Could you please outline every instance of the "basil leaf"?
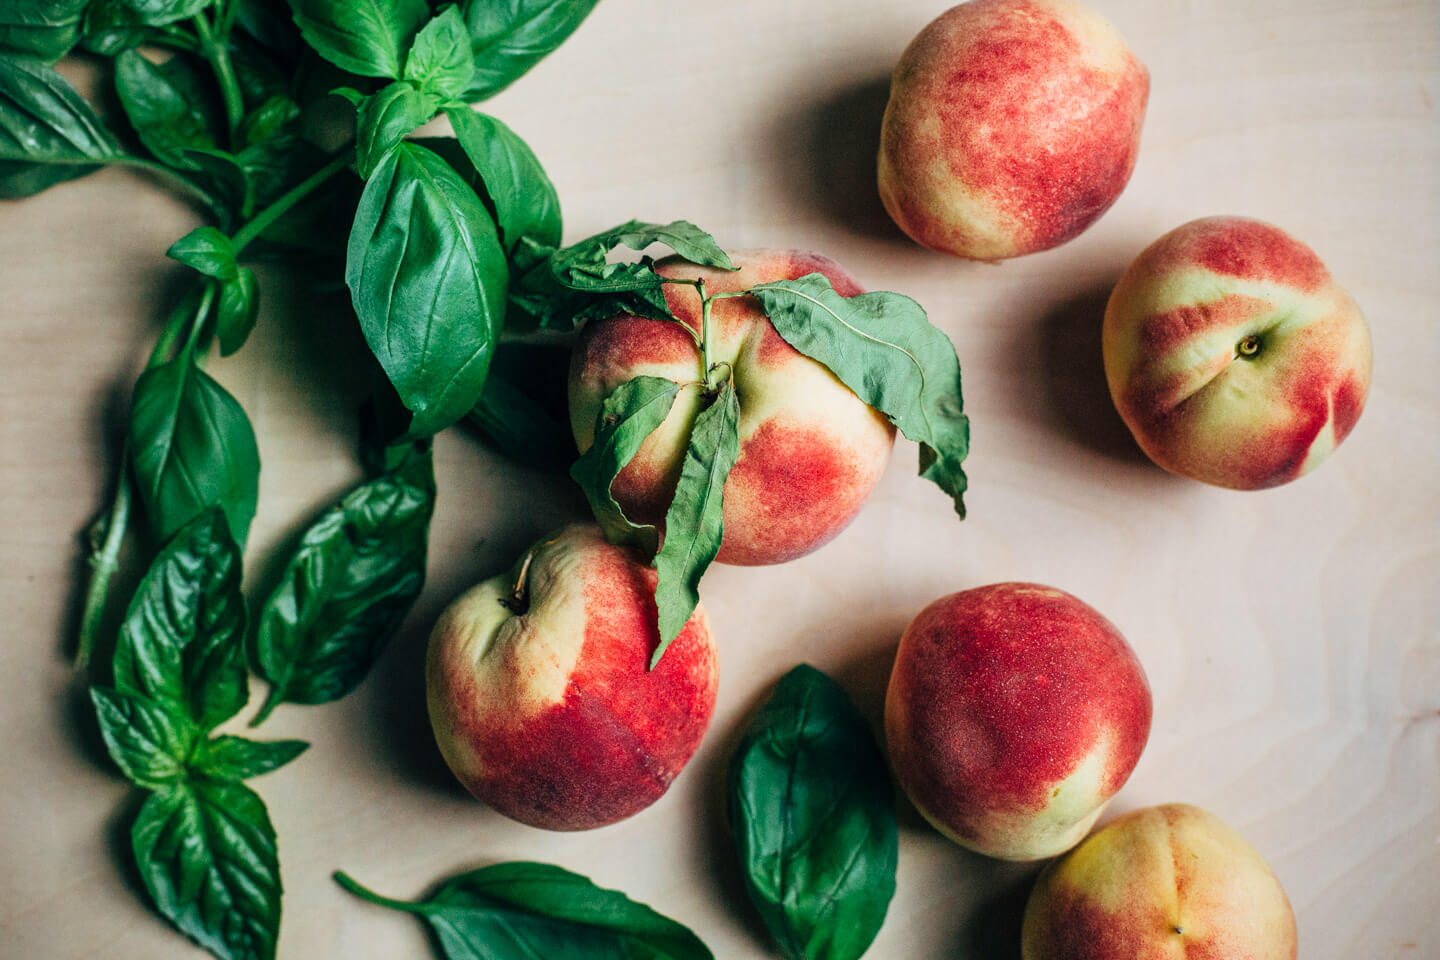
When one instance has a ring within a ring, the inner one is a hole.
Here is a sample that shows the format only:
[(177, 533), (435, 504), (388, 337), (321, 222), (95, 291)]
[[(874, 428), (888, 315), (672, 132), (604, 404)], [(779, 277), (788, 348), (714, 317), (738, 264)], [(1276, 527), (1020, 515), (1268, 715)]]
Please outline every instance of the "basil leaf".
[(595, 425), (593, 442), (571, 468), (571, 477), (581, 487), (601, 528), (610, 542), (653, 546), (654, 526), (631, 523), (611, 493), (614, 480), (636, 454), (644, 442), (667, 418), (682, 385), (663, 377), (637, 376), (619, 386), (605, 399)]
[(272, 685), (256, 724), (280, 702), (323, 703), (343, 697), (361, 682), (420, 594), (425, 579), (429, 524), (435, 504), (433, 461), (429, 452), (413, 456), (397, 470), (364, 484), (349, 493), (306, 531), (277, 588), (265, 602), (251, 652), (256, 671)]
[(219, 511), (211, 510), (198, 516), (161, 549), (142, 580), (130, 604), (120, 630), (113, 661), (116, 690), (145, 698), (185, 716), (207, 731), (235, 714), (246, 702), (248, 689), (244, 655), (246, 611), (240, 590), (241, 557)]
[(0, 7), (0, 52), (23, 56), (31, 56), (49, 62), (61, 59), (78, 41), (81, 25), (88, 0), (10, 0)]
[(0, 56), (0, 199), (16, 199), (34, 194), (56, 183), (82, 176), (123, 155), (119, 145), (92, 109), (61, 75), (40, 61), (10, 56)]
[(585, 877), (552, 865), (529, 862), (506, 862), (451, 877), (426, 899), (412, 903), (381, 898), (341, 872), (334, 877), (346, 890), (370, 902), (419, 915), (432, 927), (446, 956), (452, 960), (664, 960), (713, 960), (712, 954), (691, 930), (614, 890), (599, 887)]
[(288, 135), (294, 129), (301, 114), (300, 106), (286, 94), (272, 94), (247, 114), (239, 127), (238, 134), (240, 143), (248, 147), (265, 144)]
[(164, 164), (191, 170), (197, 165), (186, 156), (183, 150), (193, 148), (216, 148), (216, 138), (211, 122), (202, 106), (207, 100), (207, 94), (193, 71), (182, 57), (176, 56), (163, 64), (153, 64), (136, 50), (127, 50), (115, 58), (115, 85), (119, 99), (127, 117), (145, 147)]
[(225, 230), (233, 230), (236, 225), (233, 220), (254, 206), (254, 191), (248, 171), (241, 165), (239, 157), (223, 150), (200, 147), (196, 148), (182, 148), (183, 157), (198, 170), (196, 177), (216, 199), (217, 216)]
[(420, 30), (406, 59), (404, 77), (414, 83), (423, 91), (436, 97), (446, 99), (460, 96), (470, 83), (475, 71), (475, 64), (470, 52), (466, 26), (456, 7), (448, 7), (430, 21)]
[(838, 685), (815, 668), (802, 664), (786, 674), (755, 718), (731, 760), (728, 782), (729, 818), (750, 896), (785, 957), (795, 960), (858, 960), (880, 930), (896, 887), (898, 836), (892, 788), (886, 764), (868, 724)]
[(282, 891), (274, 829), (261, 798), (239, 782), (194, 779), (153, 793), (144, 804), (131, 830), (132, 848), (143, 883), (159, 911), (189, 937), (222, 960), (273, 960), (279, 927)]
[(126, 49), (137, 47), (146, 40), (145, 30), (136, 20), (127, 0), (92, 0), (86, 11), (80, 40), (80, 44), (84, 49), (102, 56), (114, 56)]
[(235, 541), (243, 543), (254, 515), (258, 495), (259, 455), (254, 432), (242, 407), (220, 384), (196, 366), (187, 354), (147, 370), (136, 384), (129, 427), (132, 460), (137, 486), (156, 540), (164, 540), (211, 505), (223, 508)]
[(324, 58), (342, 69), (361, 75), (399, 79), (405, 52), (430, 14), (425, 0), (290, 0), (296, 22), (305, 41)]
[(397, 81), (359, 103), (357, 119), (357, 168), (362, 177), (368, 178), (383, 159), (413, 130), (433, 117), (438, 104), (434, 98), (405, 81)]
[(144, 697), (97, 686), (89, 690), (96, 711), (102, 736), (110, 755), (128, 779), (143, 787), (157, 789), (179, 782), (185, 777), (188, 758), (199, 732), (184, 713)]
[(80, 178), (99, 168), (94, 166), (64, 165), (53, 165), (12, 161), (0, 161), (0, 200), (19, 200), (35, 195), (57, 184)]
[(171, 245), (166, 252), (167, 256), (194, 269), (204, 275), (230, 281), (238, 279), (237, 255), (230, 237), (214, 227), (203, 226), (194, 229)]
[(680, 634), (699, 602), (699, 581), (719, 550), (723, 537), (723, 493), (726, 480), (739, 455), (739, 403), (733, 382), (727, 380), (710, 406), (699, 413), (693, 427), (677, 487), (666, 515), (663, 543), (653, 562), (659, 576), (655, 592), (661, 641), (651, 658), (651, 670), (658, 664), (669, 644)]
[(214, 4), (215, 0), (102, 0), (93, 6), (86, 28), (88, 32), (92, 30), (113, 30), (146, 26), (161, 26), (193, 17), (208, 7)]
[(269, 55), (288, 68), (298, 63), (305, 48), (287, 0), (231, 0), (235, 28)]
[(599, 0), (466, 0), (464, 7), (465, 22), (469, 35), (476, 70), (464, 98), (473, 102), (494, 96), (523, 74), (556, 48), (575, 31)]
[(453, 108), (446, 111), (458, 141), (483, 187), (498, 226), (507, 256), (518, 270), (533, 265), (521, 257), (523, 237), (551, 249), (559, 243), (562, 231), (561, 210), (556, 190), (534, 153), (523, 140), (498, 119), (464, 108)]
[(842, 298), (823, 275), (811, 274), (798, 279), (762, 284), (751, 289), (776, 330), (791, 346), (827, 367), (865, 402), (887, 416), (907, 438), (920, 444), (920, 476), (933, 481), (952, 497), (956, 513), (963, 519), (967, 480), (961, 465), (969, 450), (969, 422), (963, 411), (960, 365), (952, 343), (942, 331), (930, 324), (921, 305), (897, 293), (877, 292)]
[(456, 421), (472, 408), (482, 391), (503, 317), (508, 270), (495, 226), (477, 196), (443, 160), (424, 147), (402, 142), (370, 176), (356, 211), (347, 254), (346, 279), (365, 338), (407, 408), (415, 414), (410, 429), (411, 437), (429, 436)]
[(256, 275), (251, 268), (241, 266), (233, 280), (225, 282), (222, 286), (217, 311), (217, 334), (222, 356), (231, 355), (242, 346), (255, 326), (258, 315), (259, 293)]
[(195, 770), (204, 775), (218, 779), (239, 781), (271, 772), (291, 762), (310, 747), (308, 743), (298, 740), (254, 741), (234, 736), (219, 736), (203, 742), (196, 752), (192, 765)]

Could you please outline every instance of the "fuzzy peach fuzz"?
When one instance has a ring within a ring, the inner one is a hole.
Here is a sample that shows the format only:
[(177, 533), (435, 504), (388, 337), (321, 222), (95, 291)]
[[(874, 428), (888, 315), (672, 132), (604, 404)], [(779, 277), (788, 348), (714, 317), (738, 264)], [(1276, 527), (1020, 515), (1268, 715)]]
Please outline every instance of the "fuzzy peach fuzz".
[(1107, 20), (1074, 0), (972, 0), (943, 13), (912, 41), (894, 70), (889, 101), (883, 120), (878, 165), (879, 195), (894, 221), (917, 242), (936, 250), (971, 259), (996, 260), (1050, 249), (1080, 234), (1110, 207), (1128, 182), (1136, 161), (1149, 87), (1149, 75)]
[(1157, 464), (1174, 473), (1233, 489), (1259, 489), (1286, 483), (1316, 468), (1349, 433), (1361, 414), (1369, 389), (1372, 359), (1370, 334), (1359, 308), (1311, 249), (1273, 225), (1241, 217), (1214, 217), (1189, 222), (1156, 241), (1132, 263), (1109, 298), (1103, 329), (1104, 361), (1112, 399), (1140, 446)]
[(1290, 902), (1269, 866), (1245, 839), (1213, 815), (1190, 805), (1172, 804), (1134, 811), (1111, 822), (1043, 872), (1028, 903), (1023, 923), (1022, 960), (1295, 960), (1297, 953), (1296, 925)]
[[(724, 488), (721, 562), (752, 565), (783, 562), (807, 554), (832, 539), (852, 520), (882, 474), (892, 449), (895, 429), (884, 416), (863, 402), (824, 366), (798, 352), (777, 333), (754, 297), (717, 299), (712, 305), (713, 361), (730, 364), (740, 405), (740, 454)], [(586, 324), (573, 355), (570, 378), (571, 426), (581, 452), (592, 446), (597, 415), (607, 395), (638, 374), (665, 377), (684, 385), (670, 414), (615, 479), (611, 493), (633, 521), (661, 525), (678, 481), (691, 428), (702, 406), (702, 356), (691, 334), (673, 322), (624, 315)], [(765, 250), (732, 253), (738, 273), (706, 268), (670, 257), (656, 267), (665, 277), (704, 278), (709, 293), (743, 290), (762, 283), (822, 273), (843, 297), (864, 292), (852, 276), (831, 259), (801, 251)], [(692, 286), (667, 285), (666, 301), (677, 318), (698, 333), (701, 327), (701, 301)]]
[[(535, 548), (528, 564), (476, 586), (445, 611), (432, 632), (426, 666), (428, 708), (437, 743), (452, 771), (477, 798), (517, 821), (554, 830), (580, 830), (606, 825), (637, 813), (661, 797), (698, 746), (713, 713), (717, 681), (715, 649), (704, 607), (699, 607), (653, 671), (646, 668), (659, 640), (654, 599), (655, 573), (636, 552), (608, 544), (595, 526), (572, 526)], [(519, 613), (504, 605), (522, 576), (527, 596)]]
[(930, 605), (915, 618), (902, 637), (887, 692), (885, 726), (891, 762), (899, 783), (920, 812), (945, 835), (976, 852), (1003, 859), (1032, 860), (1056, 855), (1078, 843), (1129, 776), (1148, 738), (1152, 709), (1150, 691), (1141, 664), (1116, 628), (1089, 606), (1064, 591), (1031, 583), (1001, 583), (949, 595)]

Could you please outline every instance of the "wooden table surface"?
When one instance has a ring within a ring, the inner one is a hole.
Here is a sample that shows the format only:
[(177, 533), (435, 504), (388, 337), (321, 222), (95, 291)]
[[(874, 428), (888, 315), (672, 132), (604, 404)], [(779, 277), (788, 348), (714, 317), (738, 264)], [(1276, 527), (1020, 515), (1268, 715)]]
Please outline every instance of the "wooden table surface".
[[(604, 0), (572, 41), (489, 106), (531, 142), (560, 189), (570, 240), (631, 217), (694, 219), (727, 245), (812, 247), (841, 261), (871, 287), (914, 295), (957, 344), (974, 434), (968, 521), (954, 522), (943, 495), (914, 476), (915, 447), (902, 441), (880, 486), (852, 528), (817, 554), (777, 568), (713, 568), (703, 588), (721, 649), (720, 699), (707, 740), (665, 799), (624, 824), (576, 835), (519, 827), (468, 798), (441, 764), (426, 723), (419, 666), (429, 625), (448, 601), (584, 505), (565, 479), (519, 469), (455, 430), (437, 441), (441, 489), (424, 598), (361, 690), (333, 706), (279, 708), (263, 733), (311, 740), (306, 757), (257, 783), (278, 829), (286, 897), (280, 957), (422, 958), (427, 944), (418, 922), (350, 899), (328, 877), (338, 867), (386, 894), (412, 897), (448, 873), (510, 857), (555, 861), (685, 921), (724, 959), (774, 956), (742, 889), (722, 819), (724, 764), (744, 722), (778, 676), (802, 659), (835, 674), (878, 725), (893, 647), (911, 615), (940, 594), (1009, 578), (1045, 581), (1080, 595), (1121, 626), (1147, 668), (1156, 701), (1151, 743), (1111, 812), (1169, 800), (1202, 804), (1243, 832), (1272, 864), (1295, 902), (1304, 958), (1440, 958), (1440, 266), (1440, 10), (1433, 0), (1097, 0), (1152, 72), (1152, 93), (1138, 168), (1120, 202), (1089, 232), (1063, 248), (996, 267), (963, 263), (912, 245), (886, 219), (874, 194), (873, 157), (889, 71), (907, 41), (945, 5), (935, 0)], [(0, 666), (0, 957), (125, 959), (202, 956), (144, 905), (125, 850), (137, 799), (107, 762), (65, 657), (78, 610), (79, 532), (110, 485), (129, 388), (182, 272), (162, 252), (196, 222), (190, 209), (133, 174), (113, 169), (0, 210), (0, 607), (6, 621)], [(1367, 312), (1375, 342), (1375, 383), (1356, 431), (1329, 463), (1294, 485), (1262, 493), (1231, 493), (1167, 475), (1138, 454), (1105, 395), (1098, 331), (1107, 290), (1135, 254), (1158, 235), (1196, 216), (1234, 213), (1273, 221), (1312, 245)], [(286, 277), (271, 272), (260, 327), (246, 351), (211, 366), (253, 417), (264, 465), (248, 569), (262, 569), (278, 543), (359, 475), (351, 439), (357, 386), (333, 360), (351, 319), (286, 310)], [(898, 895), (869, 958), (1016, 958), (1016, 912), (1035, 867), (992, 862), (950, 845), (903, 805)]]

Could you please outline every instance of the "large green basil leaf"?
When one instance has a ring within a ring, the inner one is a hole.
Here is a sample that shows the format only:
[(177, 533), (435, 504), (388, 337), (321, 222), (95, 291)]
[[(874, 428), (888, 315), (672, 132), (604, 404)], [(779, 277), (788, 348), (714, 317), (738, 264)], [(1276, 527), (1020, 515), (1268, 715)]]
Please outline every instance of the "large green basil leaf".
[(143, 697), (97, 686), (89, 689), (102, 735), (111, 757), (130, 780), (144, 788), (158, 789), (184, 780), (191, 750), (200, 733), (182, 710)]
[(151, 528), (157, 540), (165, 539), (209, 506), (222, 507), (236, 541), (243, 544), (256, 509), (260, 464), (256, 439), (247, 415), (233, 396), (185, 355), (147, 370), (136, 384), (129, 429), (134, 473)]
[(695, 420), (676, 490), (666, 515), (663, 543), (653, 562), (659, 574), (655, 593), (661, 641), (652, 656), (650, 665), (653, 670), (672, 641), (680, 634), (699, 602), (699, 581), (719, 550), (723, 537), (723, 495), (725, 482), (739, 455), (739, 405), (733, 381), (727, 380), (714, 400)]
[(0, 199), (16, 199), (32, 195), (56, 183), (79, 177), (123, 156), (119, 144), (91, 108), (62, 76), (41, 61), (0, 55)]
[(428, 451), (412, 455), (400, 468), (370, 481), (349, 493), (306, 531), (281, 580), (261, 611), (251, 656), (257, 672), (271, 684), (270, 694), (256, 723), (280, 702), (324, 703), (346, 695), (360, 683), (421, 592), (425, 580), (429, 525), (436, 499), (432, 458)]
[(261, 798), (241, 783), (198, 778), (154, 792), (144, 803), (131, 830), (132, 848), (143, 883), (158, 910), (190, 938), (222, 960), (273, 960), (280, 919), (282, 886), (279, 871), (275, 832)]
[(470, 36), (475, 70), (464, 99), (472, 103), (495, 95), (521, 76), (572, 34), (595, 6), (598, 0), (466, 0), (464, 7), (465, 22)]
[(238, 781), (269, 773), (291, 762), (308, 748), (309, 744), (300, 740), (256, 741), (229, 735), (209, 739), (200, 744), (191, 762), (192, 768), (203, 775), (217, 779)]
[(618, 386), (604, 401), (598, 415), (592, 444), (570, 469), (571, 477), (581, 487), (602, 530), (610, 541), (653, 548), (655, 527), (630, 522), (611, 492), (615, 478), (636, 454), (643, 443), (666, 419), (682, 386), (666, 377), (638, 376)]
[(295, 21), (307, 43), (323, 57), (342, 69), (361, 75), (400, 79), (406, 51), (430, 13), (425, 0), (291, 0)]
[(152, 63), (136, 50), (128, 50), (115, 57), (115, 85), (119, 99), (128, 119), (144, 145), (161, 161), (172, 166), (193, 169), (195, 165), (183, 152), (187, 149), (214, 149), (217, 144), (211, 118), (203, 107), (209, 98), (196, 74), (183, 57), (177, 56), (159, 65)]
[(50, 63), (64, 56), (77, 42), (88, 0), (9, 0), (0, 7), (0, 53), (35, 57)]
[(838, 685), (815, 668), (803, 664), (787, 673), (755, 718), (731, 760), (728, 785), (729, 817), (748, 891), (768, 929), (788, 960), (859, 960), (880, 929), (896, 887), (898, 836), (892, 788), (886, 764), (868, 724)]
[(460, 96), (468, 86), (474, 74), (474, 61), (469, 49), (466, 26), (456, 7), (448, 7), (421, 29), (406, 59), (404, 76), (425, 92), (441, 99), (449, 99)]
[(796, 349), (826, 366), (865, 402), (887, 416), (907, 438), (920, 444), (920, 476), (933, 481), (952, 497), (956, 514), (965, 517), (963, 496), (968, 483), (961, 465), (969, 450), (969, 422), (963, 411), (960, 365), (950, 338), (930, 323), (921, 305), (897, 293), (874, 292), (848, 298), (840, 296), (822, 274), (811, 274), (798, 279), (762, 284), (751, 289), (778, 333)]
[(246, 703), (248, 688), (244, 649), (246, 610), (240, 588), (242, 557), (219, 510), (209, 510), (194, 519), (161, 549), (138, 587), (119, 631), (113, 663), (117, 691), (145, 698), (188, 717), (206, 731), (234, 715)]
[(466, 108), (453, 108), (446, 111), (461, 146), (490, 203), (507, 255), (516, 269), (523, 270), (534, 264), (523, 260), (521, 240), (528, 238), (532, 244), (553, 248), (560, 242), (562, 230), (561, 210), (557, 192), (538, 159), (525, 141), (499, 120)]
[(431, 896), (416, 902), (397, 901), (375, 895), (342, 872), (334, 875), (344, 888), (369, 902), (421, 916), (434, 931), (447, 958), (457, 960), (713, 960), (712, 954), (691, 930), (617, 891), (601, 888), (584, 877), (552, 865), (529, 862), (508, 862), (481, 868), (448, 879)]
[(437, 154), (415, 144), (401, 143), (370, 176), (356, 211), (347, 252), (346, 279), (365, 338), (407, 408), (415, 414), (409, 431), (413, 437), (429, 436), (450, 425), (471, 409), (481, 394), (503, 317), (508, 270), (495, 225), (475, 192)]
[(438, 105), (436, 100), (407, 81), (395, 81), (375, 94), (364, 99), (359, 105), (357, 115), (357, 169), (362, 177), (368, 178), (379, 164), (410, 132), (433, 117)]

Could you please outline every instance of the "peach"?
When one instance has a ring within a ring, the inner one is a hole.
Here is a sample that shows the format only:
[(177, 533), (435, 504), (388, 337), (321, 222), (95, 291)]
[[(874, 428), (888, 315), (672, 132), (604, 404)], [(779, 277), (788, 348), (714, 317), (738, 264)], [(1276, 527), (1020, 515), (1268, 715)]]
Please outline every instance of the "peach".
[(1043, 872), (1026, 906), (1022, 938), (1023, 960), (1294, 960), (1297, 955), (1296, 925), (1290, 903), (1270, 867), (1243, 838), (1214, 815), (1187, 804), (1170, 804), (1133, 811), (1109, 823)]
[(1110, 24), (1092, 10), (1072, 0), (974, 0), (951, 9), (929, 24), (909, 45), (895, 69), (882, 127), (878, 166), (879, 195), (892, 218), (914, 240), (932, 249), (970, 259), (997, 260), (1049, 249), (1074, 238), (1100, 217), (1119, 196), (1134, 169), (1149, 88), (1148, 74)]
[(1190, 222), (1163, 236), (1138, 256), (1115, 287), (1106, 309), (1102, 342), (1107, 381), (1116, 407), (1145, 453), (1166, 470), (1219, 486), (1245, 490), (1272, 487), (1297, 478), (1319, 465), (1352, 430), (1363, 409), (1370, 383), (1372, 358), (1369, 330), (1358, 307), (1311, 249), (1273, 225), (1241, 217), (1213, 217)]
[(1001, 583), (949, 595), (928, 606), (910, 623), (901, 640), (886, 696), (885, 730), (896, 779), (922, 815), (949, 838), (984, 855), (1011, 860), (1032, 860), (1056, 855), (1079, 842), (1132, 771), (1148, 738), (1152, 710), (1149, 686), (1139, 661), (1116, 628), (1088, 605), (1064, 591), (1031, 583)]
[[(754, 297), (717, 299), (712, 307), (713, 361), (730, 363), (740, 406), (740, 454), (724, 488), (721, 562), (752, 565), (778, 563), (805, 555), (832, 539), (852, 520), (882, 474), (893, 445), (895, 429), (885, 417), (862, 401), (824, 366), (795, 350), (776, 332)], [(674, 322), (625, 315), (586, 324), (573, 354), (570, 378), (571, 426), (581, 452), (592, 446), (597, 416), (607, 395), (636, 375), (659, 376), (684, 384), (669, 415), (616, 478), (611, 492), (631, 520), (661, 526), (678, 481), (691, 428), (701, 408), (704, 371), (693, 335)], [(706, 268), (672, 257), (656, 268), (665, 276), (704, 279), (709, 293), (743, 290), (761, 283), (822, 273), (843, 297), (864, 292), (851, 275), (829, 258), (797, 251), (765, 250), (732, 253), (738, 273)], [(667, 285), (667, 304), (678, 319), (698, 333), (701, 325), (700, 299), (693, 286)]]
[(659, 640), (654, 597), (655, 573), (636, 552), (607, 543), (597, 527), (576, 525), (535, 546), (511, 572), (483, 582), (460, 597), (442, 614), (431, 635), (426, 664), (427, 701), (437, 744), (451, 769), (472, 794), (503, 814), (523, 823), (555, 830), (580, 830), (606, 825), (640, 812), (663, 794), (696, 749), (713, 713), (717, 681), (715, 648), (703, 606), (695, 612), (653, 672), (646, 669)]

